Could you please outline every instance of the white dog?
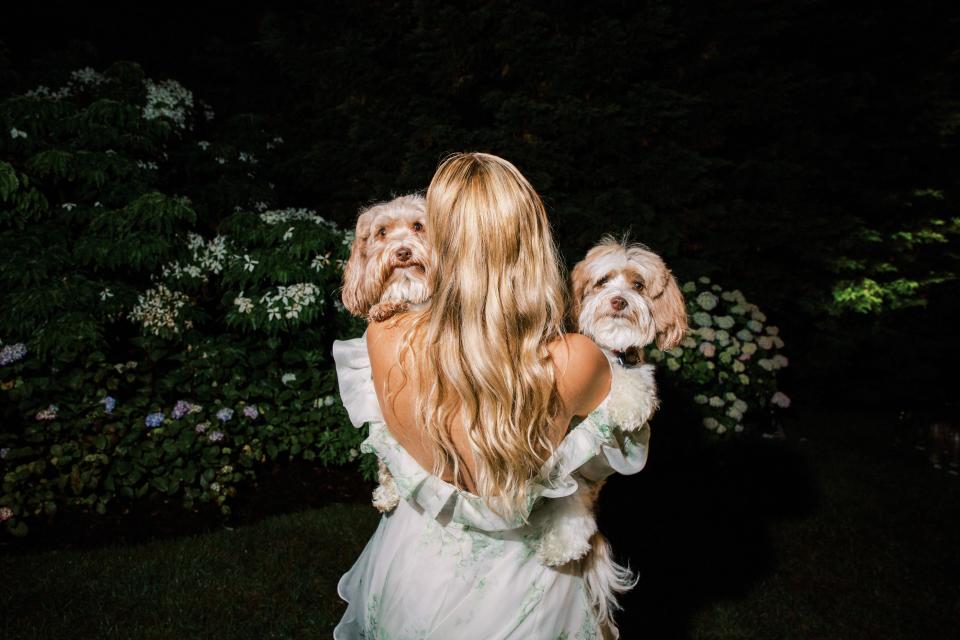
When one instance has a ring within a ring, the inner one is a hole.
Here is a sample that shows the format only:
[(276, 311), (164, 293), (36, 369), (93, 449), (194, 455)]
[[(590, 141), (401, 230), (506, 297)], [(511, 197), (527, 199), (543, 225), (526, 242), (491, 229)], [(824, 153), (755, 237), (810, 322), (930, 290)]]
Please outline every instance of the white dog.
[[(606, 235), (571, 272), (572, 316), (580, 332), (592, 338), (602, 349), (613, 365), (613, 381), (607, 406), (611, 423), (624, 432), (638, 431), (647, 423), (659, 406), (653, 365), (643, 363), (641, 349), (656, 340), (659, 348), (666, 350), (679, 344), (687, 331), (687, 319), (683, 297), (675, 279), (661, 258), (640, 243), (629, 244)], [(574, 494), (554, 501), (538, 551), (543, 564), (557, 566), (583, 557), (584, 574), (602, 618), (612, 622), (611, 609), (617, 608), (614, 592), (624, 592), (636, 585), (629, 581), (630, 572), (613, 561), (609, 543), (597, 529), (594, 507), (606, 476), (604, 471), (594, 474), (586, 466), (576, 475), (580, 487)]]

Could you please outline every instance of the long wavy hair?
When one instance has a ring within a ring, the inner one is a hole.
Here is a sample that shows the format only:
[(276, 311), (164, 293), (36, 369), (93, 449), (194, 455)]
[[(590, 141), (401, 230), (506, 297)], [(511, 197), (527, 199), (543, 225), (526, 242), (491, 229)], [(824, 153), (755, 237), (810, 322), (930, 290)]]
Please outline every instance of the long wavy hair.
[(442, 160), (426, 192), (426, 230), (434, 255), (434, 264), (428, 275), (432, 296), (426, 307), (415, 315), (401, 342), (400, 363), (415, 341), (426, 359), (416, 396), (416, 424), (429, 438), (436, 476), (452, 468), (454, 485), (463, 488), (461, 465), (450, 435), (450, 423), (459, 418), (476, 458), (476, 491), (498, 514), (526, 519), (527, 482), (536, 475), (555, 447), (547, 434), (562, 409), (547, 343), (563, 334), (568, 295), (562, 266), (541, 198), (513, 164), (492, 154), (456, 153)]

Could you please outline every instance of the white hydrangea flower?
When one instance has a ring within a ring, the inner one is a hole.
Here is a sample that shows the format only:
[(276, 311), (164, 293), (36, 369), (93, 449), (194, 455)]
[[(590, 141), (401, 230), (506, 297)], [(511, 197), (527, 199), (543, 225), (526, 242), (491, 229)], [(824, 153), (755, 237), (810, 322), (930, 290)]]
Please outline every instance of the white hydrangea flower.
[(715, 418), (711, 417), (707, 417), (703, 419), (703, 425), (708, 429), (712, 431), (718, 429), (719, 423)]
[(681, 288), (684, 293), (691, 293), (696, 291), (696, 283), (692, 281), (687, 281)]
[(79, 84), (96, 86), (106, 81), (106, 78), (103, 74), (96, 71), (91, 67), (88, 66), (83, 68), (72, 71), (71, 76), (72, 81)]
[(752, 319), (756, 321), (761, 323), (765, 322), (767, 318), (764, 313), (761, 312), (758, 308), (754, 308), (751, 312)]
[(784, 347), (784, 343), (782, 339), (778, 336), (773, 336), (772, 340), (775, 348), (780, 349)]
[(693, 314), (692, 319), (695, 324), (701, 327), (708, 327), (712, 325), (712, 319), (709, 313), (700, 311)]
[(10, 135), (12, 139), (23, 138), (28, 138), (27, 133), (12, 126), (10, 130)]
[(243, 291), (234, 299), (234, 303), (238, 308), (239, 313), (249, 314), (253, 310), (254, 306), (253, 301), (249, 298), (243, 296)]
[(696, 339), (691, 336), (686, 336), (682, 342), (682, 346), (687, 349), (697, 348), (697, 343)]
[(248, 254), (244, 254), (243, 257), (244, 263), (242, 268), (246, 271), (252, 272), (255, 270), (255, 266), (260, 262), (251, 258)]
[(766, 333), (771, 336), (775, 336), (779, 335), (779, 327), (775, 325), (768, 325), (765, 329)]
[(723, 399), (719, 396), (714, 395), (709, 398), (708, 402), (710, 407), (721, 407), (725, 404)]
[(325, 226), (334, 231), (339, 231), (335, 224), (323, 218), (310, 209), (302, 208), (289, 208), (285, 209), (265, 211), (260, 214), (260, 220), (266, 224), (272, 225), (288, 223), (295, 221), (306, 221)]
[(680, 363), (676, 359), (672, 357), (667, 357), (666, 364), (669, 370), (676, 371), (681, 367)]
[(708, 358), (714, 357), (716, 349), (712, 343), (706, 342), (702, 342), (699, 346), (699, 352)]
[(704, 291), (699, 294), (696, 298), (696, 302), (703, 310), (709, 311), (717, 307), (718, 299), (712, 292)]
[(775, 367), (771, 359), (762, 358), (757, 361), (759, 366), (766, 371), (772, 371)]
[(738, 379), (741, 384), (747, 387), (750, 383), (750, 379), (748, 375), (742, 373), (738, 375)]
[(729, 333), (725, 330), (721, 329), (716, 332), (715, 336), (717, 341), (720, 346), (725, 346), (730, 343), (730, 338)]
[(292, 373), (286, 373), (281, 376), (281, 381), (284, 385), (297, 380), (296, 374)]
[(727, 427), (720, 423), (716, 430), (717, 434), (722, 434), (726, 432), (727, 431)]
[(736, 409), (742, 413), (746, 412), (748, 408), (748, 404), (744, 400), (740, 399), (736, 399), (733, 404)]
[(175, 80), (170, 79), (158, 82), (148, 79), (144, 83), (147, 89), (147, 97), (146, 104), (143, 108), (143, 117), (149, 121), (163, 117), (172, 120), (176, 127), (182, 130), (188, 128), (187, 114), (193, 107), (194, 103), (193, 94)]
[(765, 350), (769, 350), (773, 348), (773, 341), (772, 337), (768, 336), (760, 336), (757, 340), (759, 347)]
[(709, 401), (708, 400), (707, 396), (703, 394), (698, 394), (694, 396), (694, 401), (698, 404), (705, 404)]
[(736, 360), (731, 364), (732, 368), (735, 373), (739, 373), (744, 372), (746, 368), (742, 361)]
[(717, 326), (723, 329), (729, 329), (733, 327), (735, 323), (734, 319), (730, 316), (727, 315), (723, 316), (714, 316), (714, 320)]
[(777, 391), (771, 398), (770, 402), (774, 405), (782, 408), (786, 408), (790, 406), (791, 402), (790, 398), (785, 394), (779, 391)]
[(789, 361), (787, 357), (781, 354), (777, 354), (771, 359), (777, 368), (783, 368), (787, 366)]
[(757, 351), (757, 344), (753, 342), (745, 342), (741, 347), (741, 349), (744, 354), (751, 355)]
[(138, 302), (127, 316), (132, 320), (139, 322), (144, 328), (155, 335), (160, 335), (165, 328), (179, 334), (180, 330), (178, 323), (180, 311), (191, 299), (182, 292), (171, 291), (165, 285), (161, 284), (138, 296)]

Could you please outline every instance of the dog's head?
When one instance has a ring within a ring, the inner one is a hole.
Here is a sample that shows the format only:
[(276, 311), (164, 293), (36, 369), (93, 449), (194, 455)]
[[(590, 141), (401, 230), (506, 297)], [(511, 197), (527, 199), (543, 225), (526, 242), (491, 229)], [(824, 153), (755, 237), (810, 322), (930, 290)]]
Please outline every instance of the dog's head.
[(425, 201), (422, 196), (413, 194), (399, 197), (387, 202), (378, 203), (362, 210), (357, 221), (355, 235), (349, 258), (345, 267), (342, 300), (348, 311), (357, 316), (366, 316), (372, 306), (382, 302), (399, 302), (420, 303), (429, 299), (426, 272), (432, 262), (426, 236)]
[(687, 330), (687, 318), (684, 299), (675, 279), (661, 258), (639, 243), (627, 244), (607, 236), (587, 253), (586, 257), (575, 265), (571, 273), (572, 287), (572, 318), (577, 324), (577, 330), (593, 339), (603, 347), (618, 350), (644, 346), (656, 340), (660, 349), (671, 349), (681, 342)]

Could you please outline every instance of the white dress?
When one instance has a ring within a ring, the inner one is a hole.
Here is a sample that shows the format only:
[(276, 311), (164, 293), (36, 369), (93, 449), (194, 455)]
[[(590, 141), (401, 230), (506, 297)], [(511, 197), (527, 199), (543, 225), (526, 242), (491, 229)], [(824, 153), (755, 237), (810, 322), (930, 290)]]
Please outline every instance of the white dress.
[(610, 395), (588, 416), (568, 432), (537, 478), (530, 481), (529, 524), (501, 519), (479, 496), (460, 489), (425, 470), (393, 437), (385, 426), (373, 383), (365, 335), (358, 339), (334, 342), (333, 350), (342, 401), (355, 427), (369, 423), (369, 436), (361, 445), (362, 452), (376, 454), (389, 468), (401, 499), (395, 509), (385, 514), (357, 561), (339, 580), (336, 591), (349, 606), (333, 632), (335, 640), (496, 640), (504, 639), (543, 640), (601, 639), (603, 634), (576, 561), (556, 568), (539, 563), (536, 550), (541, 531), (543, 506), (552, 499), (572, 494), (579, 487), (573, 473), (589, 469), (590, 478), (605, 477), (614, 472), (629, 474), (641, 471), (647, 460), (649, 428), (625, 434), (610, 424), (607, 406)]

